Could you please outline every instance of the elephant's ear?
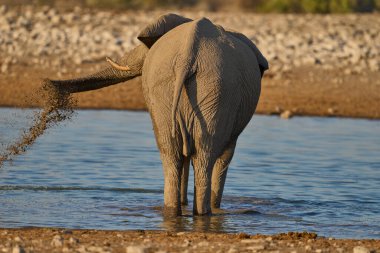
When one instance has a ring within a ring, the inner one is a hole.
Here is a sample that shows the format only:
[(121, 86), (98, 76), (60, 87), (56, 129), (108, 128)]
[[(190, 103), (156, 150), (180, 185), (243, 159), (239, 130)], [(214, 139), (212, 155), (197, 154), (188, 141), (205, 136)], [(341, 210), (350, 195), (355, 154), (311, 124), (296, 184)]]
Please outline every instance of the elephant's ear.
[(193, 20), (188, 18), (174, 14), (170, 13), (161, 16), (156, 20), (145, 27), (140, 33), (137, 38), (142, 42), (149, 48), (162, 36), (169, 31), (174, 28), (184, 23), (190, 22)]
[(256, 56), (260, 69), (261, 75), (262, 77), (265, 70), (269, 69), (269, 65), (268, 62), (254, 43), (244, 35), (238, 32), (227, 30), (227, 33), (235, 37), (244, 43), (249, 46)]

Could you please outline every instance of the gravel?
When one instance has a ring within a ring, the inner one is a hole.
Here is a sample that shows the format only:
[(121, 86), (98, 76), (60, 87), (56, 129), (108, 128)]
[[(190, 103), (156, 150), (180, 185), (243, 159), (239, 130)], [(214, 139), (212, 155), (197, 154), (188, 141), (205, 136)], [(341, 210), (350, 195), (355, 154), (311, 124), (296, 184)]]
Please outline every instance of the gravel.
[(371, 251), (365, 247), (361, 246), (357, 246), (353, 248), (353, 253), (370, 253)]
[[(156, 11), (128, 11), (124, 12), (92, 11), (77, 7), (72, 11), (61, 11), (49, 7), (35, 8), (31, 6), (25, 6), (18, 8), (9, 8), (3, 5), (0, 9), (0, 71), (7, 74), (13, 65), (20, 64), (58, 69), (64, 73), (64, 66), (77, 66), (79, 70), (84, 63), (104, 62), (105, 56), (118, 57), (135, 46), (139, 43), (136, 37), (139, 31), (156, 17), (164, 13)], [(179, 12), (179, 14), (193, 18), (205, 16), (222, 26), (242, 32), (249, 38), (254, 41), (270, 62), (272, 76), (280, 75), (300, 66), (310, 65), (325, 69), (341, 69), (347, 75), (361, 74), (365, 70), (380, 71), (380, 14), (359, 15), (355, 14), (341, 15), (294, 15), (237, 13)]]
[(51, 246), (56, 247), (62, 247), (63, 245), (64, 239), (59, 235), (55, 235), (57, 236), (54, 236), (51, 242)]
[[(0, 250), (3, 252), (65, 252), (98, 253), (120, 252), (131, 253), (145, 253), (186, 252), (190, 253), (207, 252), (226, 252), (230, 253), (245, 252), (296, 252), (300, 253), (305, 252), (348, 252), (352, 253), (380, 252), (380, 241), (372, 239), (351, 240), (351, 239), (331, 239), (319, 237), (315, 234), (306, 232), (300, 233), (291, 232), (284, 234), (280, 234), (268, 236), (260, 235), (250, 235), (246, 234), (243, 240), (241, 234), (219, 233), (187, 232), (183, 235), (179, 235), (165, 231), (156, 231), (140, 230), (136, 231), (88, 230), (83, 229), (77, 230), (73, 229), (71, 234), (66, 234), (65, 229), (53, 228), (38, 228), (4, 229), (0, 229)], [(56, 239), (63, 242), (63, 247), (56, 247), (49, 242)], [(82, 239), (78, 244), (72, 245), (69, 241), (72, 236)], [(20, 243), (15, 240), (16, 235), (24, 238)], [(184, 240), (192, 241), (191, 245), (182, 245)], [(147, 239), (151, 242), (149, 244), (145, 243)]]

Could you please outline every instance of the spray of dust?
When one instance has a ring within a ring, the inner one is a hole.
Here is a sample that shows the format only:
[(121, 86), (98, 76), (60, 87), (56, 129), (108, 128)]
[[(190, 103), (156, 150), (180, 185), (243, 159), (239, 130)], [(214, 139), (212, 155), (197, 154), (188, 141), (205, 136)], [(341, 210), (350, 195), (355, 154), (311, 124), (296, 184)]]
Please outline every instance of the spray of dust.
[(40, 89), (31, 97), (34, 99), (42, 100), (43, 105), (40, 111), (36, 112), (33, 117), (32, 126), (28, 129), (23, 130), (19, 137), (14, 142), (7, 145), (5, 151), (0, 154), (0, 169), (5, 161), (11, 161), (16, 156), (25, 153), (30, 146), (34, 143), (39, 136), (43, 135), (46, 130), (51, 127), (56, 125), (60, 122), (70, 119), (74, 112), (73, 108), (75, 104), (74, 100), (70, 95), (70, 94), (59, 89), (49, 80), (44, 80)]

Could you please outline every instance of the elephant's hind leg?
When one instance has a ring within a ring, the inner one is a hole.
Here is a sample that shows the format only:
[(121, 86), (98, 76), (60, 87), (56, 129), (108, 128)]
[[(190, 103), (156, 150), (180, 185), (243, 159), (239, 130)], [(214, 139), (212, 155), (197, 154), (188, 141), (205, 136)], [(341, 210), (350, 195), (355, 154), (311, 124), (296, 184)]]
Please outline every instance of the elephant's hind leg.
[(190, 159), (189, 157), (184, 157), (183, 167), (182, 171), (181, 182), (181, 205), (188, 205), (188, 200), (187, 196), (188, 184), (189, 171)]
[(178, 157), (174, 155), (169, 155), (161, 154), (162, 164), (163, 162), (164, 178), (164, 216), (177, 216), (181, 215), (181, 180), (183, 164), (183, 157)]
[(231, 162), (234, 152), (236, 145), (236, 141), (233, 141), (216, 161), (212, 172), (211, 197), (211, 205), (212, 209), (218, 209), (220, 208), (223, 191), (226, 178), (229, 164)]
[(212, 170), (217, 156), (210, 154), (205, 154), (202, 152), (199, 153), (195, 157), (193, 156), (192, 158), (194, 170), (194, 206), (193, 211), (195, 215), (206, 215), (211, 214), (211, 182)]

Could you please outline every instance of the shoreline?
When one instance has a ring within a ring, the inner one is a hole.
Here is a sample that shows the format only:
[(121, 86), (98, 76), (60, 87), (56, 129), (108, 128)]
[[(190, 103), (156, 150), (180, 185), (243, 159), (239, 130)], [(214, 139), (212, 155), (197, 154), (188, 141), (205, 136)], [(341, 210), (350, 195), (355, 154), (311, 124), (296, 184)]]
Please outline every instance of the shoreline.
[[(273, 112), (256, 112), (255, 111), (254, 116), (265, 116), (278, 117), (284, 119), (308, 117), (315, 118), (329, 118), (355, 120), (363, 120), (376, 121), (380, 120), (380, 117), (373, 117), (375, 118), (369, 117), (346, 116), (330, 115), (319, 115), (297, 114), (292, 114), (291, 117), (287, 118), (281, 117), (281, 113)], [(113, 111), (123, 111), (140, 112), (144, 112), (148, 113), (149, 112), (145, 109), (123, 108), (93, 107), (79, 107), (77, 106), (74, 108), (75, 110), (90, 111), (106, 110)], [(2, 109), (28, 109), (32, 110), (35, 109), (39, 109), (42, 107), (36, 106), (28, 106), (24, 107), (8, 105), (0, 105), (1, 110)]]
[(107, 230), (85, 229), (41, 228), (0, 228), (0, 248), (5, 252), (31, 252), (127, 252), (131, 253), (136, 252), (250, 252), (359, 252), (380, 252), (380, 239), (339, 239), (319, 237), (315, 233), (299, 232), (292, 232), (270, 235), (238, 233), (187, 232), (144, 230)]
[[(329, 71), (307, 67), (301, 67), (288, 72), (279, 79), (272, 76), (270, 72), (264, 75), (261, 94), (256, 114), (265, 115), (277, 115), (283, 118), (290, 118), (294, 116), (308, 116), (327, 117), (373, 119), (380, 119), (380, 72), (369, 72), (364, 75), (345, 75), (333, 78), (339, 70)], [(54, 79), (68, 79), (91, 73), (106, 66), (104, 61), (85, 65), (83, 71), (79, 74), (75, 72), (75, 68), (69, 69), (67, 73), (59, 77), (55, 71), (42, 68), (19, 65), (12, 67), (10, 75), (0, 75), (0, 107), (32, 108), (41, 106), (42, 101), (36, 103), (31, 97), (39, 89), (42, 79), (48, 77)], [(97, 90), (72, 95), (77, 101), (76, 109), (104, 109), (145, 111), (146, 108), (141, 86), (141, 77), (126, 82)]]

